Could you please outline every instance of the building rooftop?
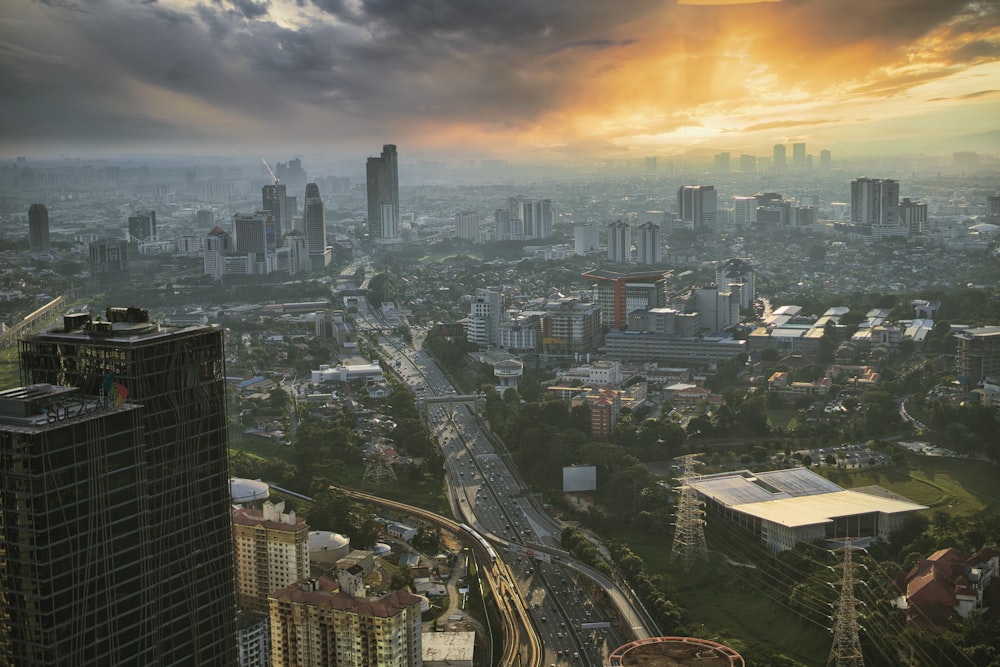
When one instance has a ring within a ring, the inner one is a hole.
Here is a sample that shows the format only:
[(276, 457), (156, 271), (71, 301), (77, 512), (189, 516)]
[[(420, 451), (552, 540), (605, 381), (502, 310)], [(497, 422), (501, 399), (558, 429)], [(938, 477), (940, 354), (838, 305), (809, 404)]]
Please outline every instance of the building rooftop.
[(784, 498), (773, 500), (732, 506), (732, 509), (787, 527), (795, 527), (828, 523), (839, 517), (876, 512), (887, 514), (901, 513), (927, 509), (927, 507), (910, 502), (853, 491), (846, 490), (837, 492), (807, 496)]
[(272, 593), (269, 597), (282, 602), (290, 602), (367, 615), (388, 618), (396, 615), (405, 609), (420, 604), (422, 598), (405, 591), (392, 591), (377, 599), (357, 598), (339, 590), (339, 584), (325, 577), (314, 579), (310, 578), (295, 583)]

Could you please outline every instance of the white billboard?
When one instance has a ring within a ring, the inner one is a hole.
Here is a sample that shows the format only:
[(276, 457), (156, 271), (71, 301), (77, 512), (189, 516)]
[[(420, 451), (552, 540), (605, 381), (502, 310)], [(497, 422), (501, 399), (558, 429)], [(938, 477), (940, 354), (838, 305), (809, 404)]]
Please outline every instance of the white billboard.
[(596, 466), (573, 466), (563, 468), (563, 493), (569, 493), (596, 490)]

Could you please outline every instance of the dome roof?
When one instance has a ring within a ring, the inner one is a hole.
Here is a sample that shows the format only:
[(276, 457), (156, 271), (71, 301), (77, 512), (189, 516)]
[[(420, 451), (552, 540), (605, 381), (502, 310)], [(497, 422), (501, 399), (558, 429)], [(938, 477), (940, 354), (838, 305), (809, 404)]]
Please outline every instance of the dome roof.
[(333, 550), (341, 549), (349, 545), (349, 539), (341, 534), (329, 531), (310, 531), (308, 538), (308, 548), (310, 552), (316, 551)]
[(376, 543), (373, 548), (375, 555), (381, 556), (387, 554), (391, 552), (391, 548), (388, 544), (382, 543)]
[(269, 495), (269, 486), (264, 482), (260, 480), (251, 480), (242, 478), (230, 477), (231, 498), (233, 503), (241, 503), (267, 499)]

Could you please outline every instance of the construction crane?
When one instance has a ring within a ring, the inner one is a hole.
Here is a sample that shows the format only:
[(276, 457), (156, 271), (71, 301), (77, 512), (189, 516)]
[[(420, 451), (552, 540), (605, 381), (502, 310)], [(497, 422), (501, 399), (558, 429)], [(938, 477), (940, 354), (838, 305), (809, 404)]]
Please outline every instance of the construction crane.
[(275, 174), (271, 167), (263, 157), (262, 162), (268, 172), (273, 180), (275, 185), (279, 184), (280, 180)]

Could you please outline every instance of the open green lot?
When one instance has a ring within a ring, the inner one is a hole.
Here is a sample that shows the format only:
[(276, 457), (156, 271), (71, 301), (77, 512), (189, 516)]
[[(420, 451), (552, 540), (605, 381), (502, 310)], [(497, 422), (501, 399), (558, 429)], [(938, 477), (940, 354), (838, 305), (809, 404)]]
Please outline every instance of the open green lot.
[(983, 510), (1000, 511), (1000, 493), (996, 484), (1000, 476), (1000, 467), (987, 462), (944, 457), (907, 455), (905, 467), (842, 472), (834, 470), (824, 470), (820, 472), (845, 488), (876, 484), (918, 503), (929, 506), (930, 511), (941, 511), (956, 515), (969, 515)]

